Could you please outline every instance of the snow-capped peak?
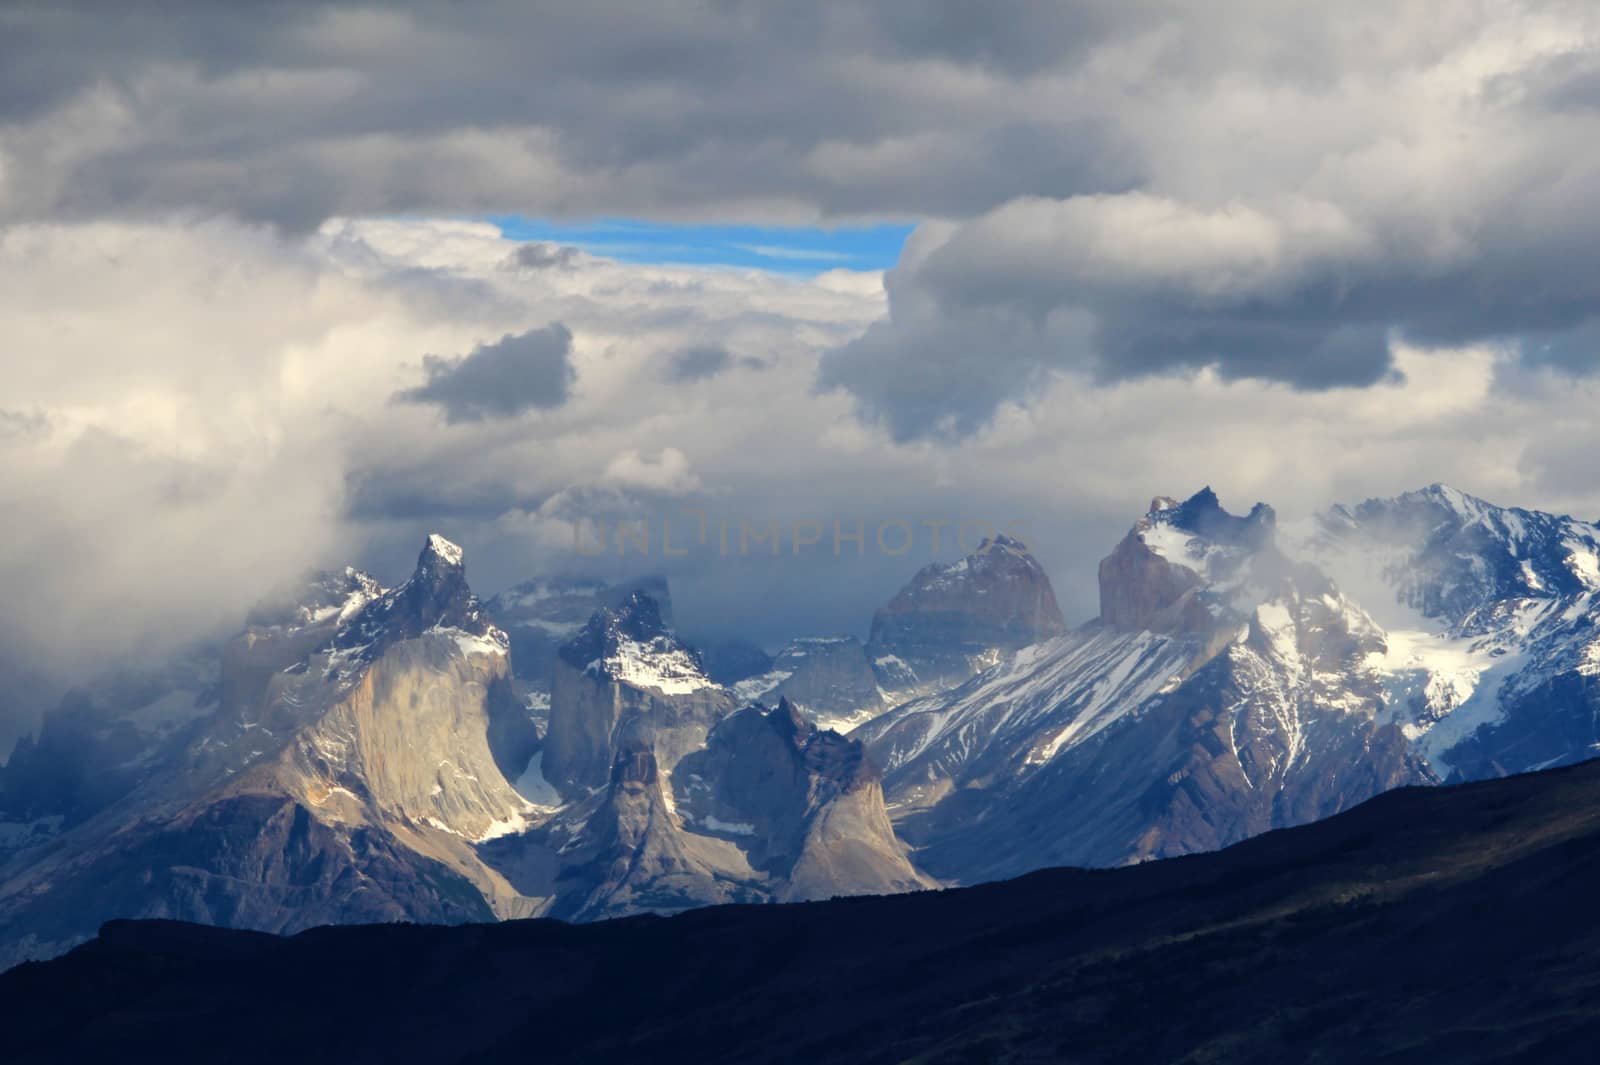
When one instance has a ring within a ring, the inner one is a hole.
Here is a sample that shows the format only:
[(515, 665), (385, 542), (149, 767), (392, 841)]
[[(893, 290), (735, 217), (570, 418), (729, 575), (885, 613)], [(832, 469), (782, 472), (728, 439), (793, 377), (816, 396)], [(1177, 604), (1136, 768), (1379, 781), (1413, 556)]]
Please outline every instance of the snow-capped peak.
[(1271, 507), (1258, 502), (1245, 517), (1235, 516), (1224, 509), (1213, 491), (1207, 486), (1180, 504), (1168, 496), (1155, 497), (1147, 514), (1135, 523), (1132, 536), (1162, 560), (1192, 572), (1214, 592), (1227, 592), (1255, 575), (1250, 564), (1258, 555), (1272, 554), (1275, 562), (1275, 517)]
[(462, 548), (458, 545), (438, 534), (429, 534), (425, 547), (425, 555), (430, 553), (438, 558), (447, 565), (453, 567), (462, 565), (464, 554)]
[(1348, 586), (1381, 585), (1363, 597), (1394, 600), (1443, 626), (1461, 624), (1500, 601), (1517, 598), (1558, 599), (1600, 590), (1600, 527), (1567, 516), (1496, 505), (1441, 483), (1386, 499), (1370, 499), (1355, 506), (1336, 506), (1318, 518), (1303, 549)]
[(1423, 489), (1420, 493), (1434, 498), (1444, 503), (1460, 513), (1466, 514), (1479, 512), (1489, 505), (1482, 500), (1442, 482), (1436, 482)]
[(597, 610), (581, 633), (560, 648), (559, 655), (571, 665), (591, 675), (604, 676), (636, 687), (652, 689), (668, 695), (684, 694), (717, 686), (706, 674), (699, 654), (676, 639), (663, 621), (656, 599), (642, 591), (636, 591), (618, 608)]

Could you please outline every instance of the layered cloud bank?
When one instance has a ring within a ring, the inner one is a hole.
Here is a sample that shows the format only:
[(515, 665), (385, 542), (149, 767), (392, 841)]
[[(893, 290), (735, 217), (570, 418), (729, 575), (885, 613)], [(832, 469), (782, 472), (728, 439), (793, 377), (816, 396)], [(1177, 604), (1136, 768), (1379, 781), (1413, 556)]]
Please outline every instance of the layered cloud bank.
[(26, 220), (203, 210), (309, 230), (333, 215), (482, 212), (775, 220), (890, 218), (932, 221), (890, 283), (890, 312), (869, 335), (831, 358), (820, 381), (844, 389), (898, 438), (971, 434), (1005, 401), (1032, 393), (1039, 374), (1080, 367), (1102, 380), (1200, 369), (1312, 388), (1374, 383), (1392, 371), (1391, 338), (1421, 345), (1512, 342), (1531, 360), (1586, 371), (1593, 365), (1600, 236), (1588, 196), (1600, 175), (1600, 16), (1584, 3), (1353, 3), (1311, 8), (1240, 0), (1219, 4), (755, 4), (368, 6), (334, 3), (160, 17), (133, 4), (78, 12), (20, 8), (4, 17), (0, 218)]
[[(923, 533), (914, 559), (814, 550), (728, 558), (694, 541), (688, 557), (661, 555), (659, 523), (671, 519), (681, 546), (701, 520), (791, 525), (845, 523), (888, 520), (1024, 522), (1057, 572), (1085, 571), (1077, 544), (1099, 545), (1150, 492), (1213, 482), (1231, 498), (1270, 497), (1292, 507), (1449, 478), (1490, 496), (1588, 513), (1600, 510), (1589, 472), (1594, 385), (1521, 363), (1506, 347), (1395, 351), (1397, 373), (1371, 386), (1309, 391), (1203, 372), (1106, 382), (1071, 366), (1000, 405), (996, 418), (959, 443), (897, 442), (890, 428), (856, 421), (849, 396), (813, 387), (842, 349), (869, 341), (884, 306), (880, 275), (836, 272), (805, 280), (704, 268), (626, 266), (574, 252), (561, 270), (526, 265), (525, 248), (483, 223), (334, 221), (304, 238), (231, 223), (14, 226), (0, 243), (0, 324), (8, 340), (0, 437), (5, 495), (17, 506), (0, 558), (11, 597), (10, 636), (67, 659), (226, 624), (247, 599), (306, 564), (362, 558), (404, 566), (420, 526), (441, 526), (469, 545), (480, 583), (508, 582), (535, 568), (665, 567), (702, 584), (702, 621), (731, 629), (848, 628), (931, 547)], [(578, 558), (574, 526), (655, 521), (651, 556)], [(1093, 613), (1088, 590), (1066, 587), (1077, 614)]]

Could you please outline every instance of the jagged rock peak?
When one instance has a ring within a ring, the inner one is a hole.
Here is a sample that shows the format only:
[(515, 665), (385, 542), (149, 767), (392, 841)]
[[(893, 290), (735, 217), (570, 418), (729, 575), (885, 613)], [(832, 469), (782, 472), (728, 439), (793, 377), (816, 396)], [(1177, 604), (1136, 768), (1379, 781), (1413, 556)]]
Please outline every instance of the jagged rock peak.
[(1003, 533), (991, 537), (985, 537), (972, 552), (953, 562), (928, 564), (900, 592), (901, 598), (929, 591), (963, 591), (1018, 577), (1048, 583), (1039, 564), (1023, 541)]
[[(709, 738), (711, 753), (700, 760), (727, 753), (745, 759), (746, 768), (755, 771), (760, 760), (755, 753), (774, 742), (793, 766), (814, 782), (806, 788), (813, 801), (822, 796), (848, 793), (880, 779), (876, 769), (866, 757), (864, 745), (833, 730), (818, 728), (798, 705), (782, 697), (775, 708), (768, 709), (757, 704), (733, 714), (720, 723)], [(770, 764), (760, 768), (752, 780), (793, 779)]]
[(467, 586), (462, 548), (436, 534), (430, 534), (421, 550), (413, 576), (396, 592), (400, 604), (422, 628), (441, 625), (481, 631), (488, 623), (482, 618), (478, 601)]
[(291, 630), (347, 620), (368, 603), (386, 592), (376, 580), (365, 572), (346, 565), (341, 571), (316, 570), (307, 573), (290, 585), (277, 589), (253, 606), (246, 617), (246, 627)]
[(579, 634), (559, 648), (558, 657), (578, 670), (670, 694), (682, 694), (716, 686), (707, 676), (701, 654), (676, 639), (662, 617), (658, 602), (644, 591), (634, 591), (617, 607), (597, 610)]
[(581, 633), (597, 609), (622, 607), (633, 591), (644, 591), (655, 600), (663, 625), (672, 628), (671, 592), (664, 576), (649, 575), (615, 583), (590, 575), (547, 575), (525, 580), (486, 601), (485, 610), (510, 637), (513, 665), (518, 677), (538, 691), (551, 687), (560, 645)]
[(409, 587), (456, 591), (466, 589), (464, 554), (459, 546), (437, 534), (430, 534), (421, 550), (412, 576), (407, 583)]
[(800, 711), (797, 707), (785, 697), (781, 697), (776, 708), (770, 712), (769, 716), (781, 734), (793, 739), (796, 743), (802, 745), (817, 729)]
[(368, 602), (333, 639), (334, 649), (363, 649), (366, 658), (397, 641), (414, 638), (431, 629), (458, 630), (472, 636), (487, 637), (503, 649), (508, 643), (503, 633), (492, 625), (466, 581), (462, 548), (434, 533), (425, 542), (412, 576), (402, 585)]
[(1259, 502), (1242, 518), (1223, 509), (1215, 493), (1208, 485), (1181, 503), (1167, 496), (1156, 496), (1149, 509), (1098, 568), (1102, 620), (1117, 628), (1198, 634), (1228, 627), (1238, 593), (1248, 585), (1269, 584), (1288, 573), (1289, 564), (1276, 549), (1276, 516), (1271, 507)]
[(993, 537), (985, 537), (980, 543), (973, 555), (982, 556), (997, 550), (1015, 556), (1023, 558), (1036, 565), (1026, 545), (1023, 541), (1004, 533), (1000, 533)]
[(1182, 503), (1175, 503), (1168, 497), (1157, 497), (1143, 522), (1150, 524), (1164, 522), (1199, 537), (1222, 545), (1252, 548), (1264, 546), (1272, 540), (1276, 526), (1276, 515), (1272, 508), (1263, 502), (1257, 502), (1245, 517), (1232, 514), (1222, 507), (1216, 494), (1210, 486), (1206, 486)]
[(1352, 506), (1337, 505), (1320, 515), (1306, 549), (1348, 569), (1347, 560), (1383, 556), (1390, 560), (1383, 575), (1399, 601), (1426, 616), (1457, 624), (1507, 598), (1552, 599), (1600, 591), (1600, 527), (1565, 515), (1497, 505), (1443, 484), (1437, 483), (1390, 498), (1373, 498)]
[(436, 533), (429, 535), (419, 558), (419, 568), (425, 565), (440, 565), (453, 568), (462, 566), (464, 556), (462, 547)]
[(954, 562), (925, 565), (873, 619), (866, 653), (887, 687), (896, 689), (963, 679), (994, 660), (998, 654), (1060, 635), (1067, 628), (1047, 575), (1023, 542), (1011, 536), (1000, 535), (984, 540), (975, 551)]
[(562, 648), (563, 656), (580, 667), (593, 658), (603, 658), (615, 651), (620, 644), (627, 641), (646, 642), (671, 639), (671, 633), (662, 616), (659, 605), (653, 597), (642, 591), (635, 591), (614, 608), (601, 607), (593, 613), (579, 635)]

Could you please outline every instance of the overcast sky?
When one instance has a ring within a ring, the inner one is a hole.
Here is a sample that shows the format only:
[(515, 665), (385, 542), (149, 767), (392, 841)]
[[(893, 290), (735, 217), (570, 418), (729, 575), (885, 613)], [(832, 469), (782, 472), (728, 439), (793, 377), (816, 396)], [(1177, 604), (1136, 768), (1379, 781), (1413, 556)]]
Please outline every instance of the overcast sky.
[[(58, 679), (235, 625), (246, 602), (305, 566), (352, 562), (399, 581), (429, 530), (463, 542), (473, 583), (485, 594), (534, 572), (667, 570), (685, 630), (773, 643), (800, 632), (864, 631), (871, 609), (931, 554), (929, 522), (973, 523), (1022, 523), (1074, 620), (1095, 614), (1094, 563), (1157, 493), (1184, 495), (1210, 483), (1234, 510), (1263, 498), (1287, 515), (1442, 480), (1493, 500), (1600, 517), (1595, 377), (1600, 321), (1600, 12), (1590, 3), (843, 3), (709, 2), (628, 4), (6, 4), (0, 11), (0, 561), (0, 637), (12, 670)], [(651, 520), (653, 557), (586, 559), (572, 549), (574, 522)], [(781, 555), (738, 556), (738, 521), (785, 524)], [(891, 556), (873, 541), (879, 523), (899, 520), (917, 533), (911, 551)], [(866, 556), (831, 552), (832, 522), (866, 524)], [(661, 558), (660, 523), (669, 517), (689, 553)], [(793, 522), (822, 543), (792, 555)], [(716, 550), (722, 520), (733, 522), (733, 557)]]

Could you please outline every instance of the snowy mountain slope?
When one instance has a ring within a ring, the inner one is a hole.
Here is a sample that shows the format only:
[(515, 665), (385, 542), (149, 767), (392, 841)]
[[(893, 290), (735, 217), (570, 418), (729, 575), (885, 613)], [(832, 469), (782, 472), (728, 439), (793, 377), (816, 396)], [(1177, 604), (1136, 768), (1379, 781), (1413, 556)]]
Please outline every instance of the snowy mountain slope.
[[(998, 540), (960, 562), (925, 567), (877, 617), (866, 648), (850, 638), (795, 641), (762, 672), (719, 685), (649, 592), (529, 586), (498, 603), (530, 626), (564, 624), (541, 691), (514, 676), (517, 645), (470, 592), (459, 547), (430, 536), (411, 579), (390, 590), (355, 569), (316, 576), (257, 610), (227, 646), (94, 683), (57, 709), (0, 771), (0, 963), (62, 950), (109, 916), (175, 916), (275, 931), (344, 920), (473, 920), (543, 914), (582, 919), (719, 902), (784, 900), (993, 879), (1053, 864), (1110, 865), (1219, 847), (1261, 831), (1321, 818), (1394, 786), (1490, 776), (1585, 759), (1600, 749), (1600, 529), (1574, 519), (1504, 508), (1439, 486), (1331, 511), (1298, 529), (1281, 530), (1267, 505), (1233, 516), (1208, 488), (1183, 502), (1159, 497), (1099, 566), (1101, 618), (1066, 632), (1040, 566), (1016, 541)], [(610, 596), (579, 623), (551, 618), (550, 601), (574, 609)], [(846, 738), (815, 723), (867, 718)]]
[(852, 736), (863, 741), (882, 770), (897, 810), (902, 813), (934, 805), (949, 792), (985, 780), (1023, 777), (1053, 758), (1064, 746), (1081, 742), (1177, 683), (1200, 651), (1194, 641), (1146, 632), (1125, 632), (1097, 624), (1023, 649), (949, 693), (909, 701), (857, 729)]
[(1600, 695), (1595, 678), (1600, 667), (1600, 527), (1573, 518), (1497, 506), (1440, 484), (1393, 498), (1331, 508), (1301, 533), (1300, 549), (1362, 593), (1376, 615), (1387, 622), (1387, 652), (1371, 664), (1391, 685), (1391, 713), (1440, 776), (1472, 779), (1579, 761), (1600, 752)]
[(1160, 496), (1100, 567), (1102, 618), (1078, 631), (1018, 652), (954, 691), (907, 702), (855, 732), (884, 769), (891, 814), (929, 872), (958, 881), (1003, 876), (1051, 863), (1112, 864), (1221, 846), (1255, 832), (1323, 817), (1391, 786), (1493, 776), (1581, 760), (1600, 752), (1600, 634), (1596, 626), (1600, 529), (1570, 518), (1497, 507), (1438, 484), (1397, 498), (1332, 509), (1304, 528), (1279, 532), (1271, 509), (1260, 503), (1245, 517), (1226, 513), (1208, 488), (1183, 503)]
[(1389, 786), (1433, 780), (1428, 768), (1411, 754), (1399, 725), (1384, 716), (1386, 688), (1369, 663), (1385, 651), (1381, 629), (1321, 572), (1279, 550), (1272, 511), (1261, 504), (1243, 518), (1226, 513), (1208, 488), (1183, 503), (1161, 497), (1100, 566), (1102, 618), (1074, 632), (1017, 652), (955, 691), (904, 704), (857, 731), (884, 770), (891, 813), (924, 867), (937, 876), (963, 881), (1009, 875), (1051, 863), (1103, 865), (1213, 848), (1270, 828), (1325, 816)]

